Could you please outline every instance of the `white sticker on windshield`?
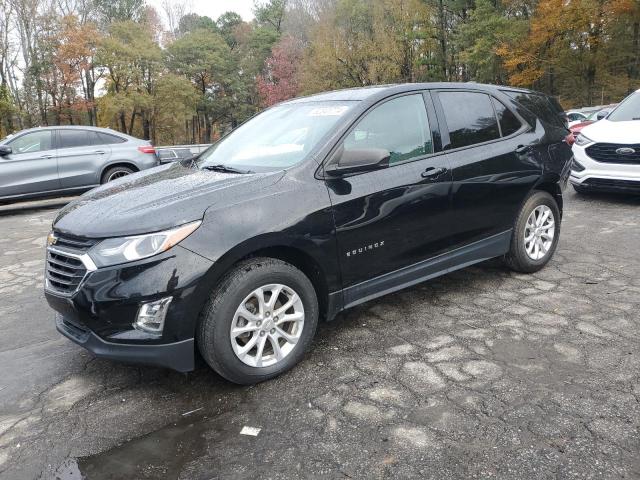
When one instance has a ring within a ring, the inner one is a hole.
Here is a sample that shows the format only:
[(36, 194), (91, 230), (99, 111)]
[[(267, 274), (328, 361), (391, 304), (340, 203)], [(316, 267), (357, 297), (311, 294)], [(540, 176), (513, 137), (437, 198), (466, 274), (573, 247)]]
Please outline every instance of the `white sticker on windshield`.
[(313, 109), (309, 112), (308, 116), (340, 116), (349, 108), (346, 106), (328, 106), (324, 107), (317, 107)]

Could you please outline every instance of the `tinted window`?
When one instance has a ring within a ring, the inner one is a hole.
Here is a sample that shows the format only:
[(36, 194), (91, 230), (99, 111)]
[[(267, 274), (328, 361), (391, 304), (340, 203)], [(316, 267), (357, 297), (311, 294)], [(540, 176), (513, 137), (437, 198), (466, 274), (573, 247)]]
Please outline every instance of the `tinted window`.
[(412, 94), (390, 100), (375, 108), (362, 119), (344, 141), (344, 150), (350, 150), (376, 148), (388, 150), (391, 154), (390, 163), (394, 163), (421, 156), (433, 152), (433, 146), (430, 136), (426, 110), (422, 94)]
[(21, 154), (30, 153), (48, 150), (52, 149), (52, 135), (50, 130), (43, 131), (40, 131), (28, 133), (17, 138), (9, 142), (8, 144), (12, 149), (13, 154)]
[(556, 100), (537, 94), (522, 92), (504, 91), (502, 92), (519, 103), (543, 121), (553, 125), (565, 127), (562, 118), (563, 112)]
[(443, 109), (450, 136), (451, 148), (457, 148), (480, 143), (500, 138), (498, 124), (492, 104), (489, 96), (481, 93), (465, 92), (440, 92), (439, 96)]
[(122, 143), (126, 142), (126, 139), (114, 135), (101, 132), (95, 132), (98, 138), (97, 142), (101, 145)]
[(522, 125), (516, 116), (501, 102), (494, 98), (493, 97), (493, 102), (500, 126), (503, 137), (508, 136), (514, 133), (520, 129)]
[(59, 148), (70, 148), (88, 146), (97, 144), (97, 138), (94, 132), (83, 130), (77, 130), (58, 130), (59, 136)]

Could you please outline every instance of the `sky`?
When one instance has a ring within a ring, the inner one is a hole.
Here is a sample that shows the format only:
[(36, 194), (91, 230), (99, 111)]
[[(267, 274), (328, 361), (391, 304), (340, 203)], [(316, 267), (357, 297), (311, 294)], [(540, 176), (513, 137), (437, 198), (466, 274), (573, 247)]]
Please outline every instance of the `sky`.
[[(200, 15), (205, 15), (215, 20), (222, 14), (228, 11), (233, 11), (239, 14), (245, 21), (250, 21), (253, 17), (252, 11), (255, 0), (173, 0), (174, 3), (185, 3), (190, 6), (189, 10)], [(162, 15), (162, 10), (161, 6), (164, 0), (147, 0), (148, 4), (154, 6)]]

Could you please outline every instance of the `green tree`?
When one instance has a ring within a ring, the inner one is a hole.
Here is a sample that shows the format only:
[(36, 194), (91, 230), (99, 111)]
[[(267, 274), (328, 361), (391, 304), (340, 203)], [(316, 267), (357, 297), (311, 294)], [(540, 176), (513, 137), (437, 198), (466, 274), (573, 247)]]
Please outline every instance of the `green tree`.
[(199, 94), (197, 108), (199, 123), (204, 129), (202, 139), (206, 144), (212, 141), (213, 122), (220, 121), (225, 115), (225, 110), (228, 106), (229, 101), (228, 96), (232, 94), (231, 84), (234, 73), (230, 49), (224, 40), (219, 34), (206, 29), (197, 29), (185, 35), (169, 45), (166, 51), (166, 61), (168, 66), (173, 72), (183, 75), (191, 81)]

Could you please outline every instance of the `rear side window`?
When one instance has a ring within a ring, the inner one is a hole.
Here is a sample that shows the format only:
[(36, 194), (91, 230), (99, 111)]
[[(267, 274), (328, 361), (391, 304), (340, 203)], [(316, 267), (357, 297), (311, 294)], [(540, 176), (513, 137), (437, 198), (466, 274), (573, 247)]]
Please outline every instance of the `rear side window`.
[(450, 137), (451, 148), (458, 148), (494, 140), (500, 138), (500, 132), (494, 110), (489, 95), (483, 93), (456, 91), (454, 92), (439, 92), (439, 97), (443, 110)]
[(426, 110), (422, 94), (411, 94), (390, 100), (375, 108), (363, 118), (345, 140), (343, 145), (345, 150), (352, 150), (374, 148), (385, 149), (391, 153), (390, 163), (395, 163), (419, 157), (433, 152), (433, 147), (431, 139)]
[(565, 127), (561, 117), (563, 113), (561, 108), (555, 99), (534, 93), (509, 91), (502, 92), (520, 104), (543, 121), (550, 124), (557, 126)]
[(495, 109), (501, 129), (502, 136), (505, 137), (510, 135), (516, 132), (520, 129), (522, 125), (520, 121), (503, 103), (496, 99), (492, 98)]
[(117, 144), (126, 142), (126, 139), (114, 135), (101, 132), (94, 132), (97, 136), (98, 140), (98, 144), (102, 145), (113, 144)]
[(65, 148), (71, 148), (95, 145), (97, 141), (97, 139), (94, 132), (85, 130), (74, 130), (58, 130), (59, 140), (58, 148), (64, 149)]

